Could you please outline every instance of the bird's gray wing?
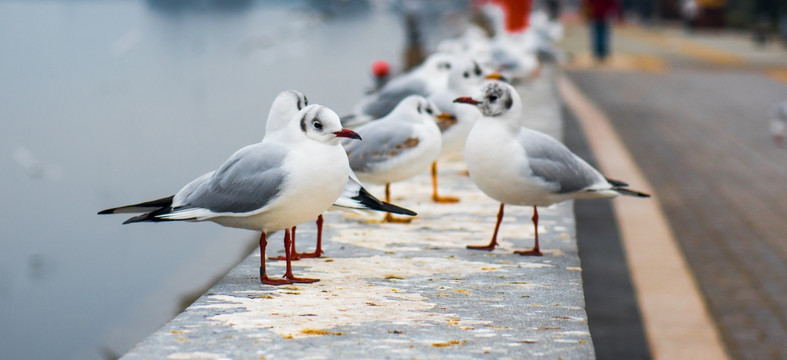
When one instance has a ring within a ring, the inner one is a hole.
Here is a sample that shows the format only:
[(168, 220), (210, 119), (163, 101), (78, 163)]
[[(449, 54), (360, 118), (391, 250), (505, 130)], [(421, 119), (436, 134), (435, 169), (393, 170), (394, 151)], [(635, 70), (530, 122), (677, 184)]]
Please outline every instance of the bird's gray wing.
[(377, 165), (387, 161), (417, 146), (420, 141), (415, 135), (412, 127), (406, 123), (389, 121), (379, 121), (368, 124), (356, 130), (362, 137), (364, 141), (348, 142), (344, 142), (350, 165), (353, 171), (360, 172), (369, 172)]
[(555, 193), (568, 193), (580, 191), (605, 180), (601, 174), (583, 160), (575, 155), (563, 144), (548, 135), (522, 127), (517, 139), (526, 152), (532, 174), (542, 179), (555, 187)]
[(244, 213), (261, 209), (278, 196), (287, 175), (282, 165), (288, 152), (284, 146), (274, 143), (261, 143), (245, 147), (234, 154), (217, 170), (210, 176), (200, 182), (192, 182), (177, 194), (180, 205), (174, 212), (191, 208), (203, 208), (215, 213)]
[(427, 96), (426, 91), (426, 84), (420, 79), (410, 77), (398, 82), (391, 82), (378, 93), (371, 101), (364, 105), (361, 112), (374, 118), (382, 118), (393, 110), (399, 102), (408, 96), (415, 95)]

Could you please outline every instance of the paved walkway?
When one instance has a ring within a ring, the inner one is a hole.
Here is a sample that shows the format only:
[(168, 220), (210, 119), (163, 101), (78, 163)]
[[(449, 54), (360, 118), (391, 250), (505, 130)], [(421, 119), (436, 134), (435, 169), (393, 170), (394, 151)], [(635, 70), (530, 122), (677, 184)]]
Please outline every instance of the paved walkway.
[(565, 46), (576, 55), (568, 76), (606, 113), (648, 178), (703, 292), (705, 301), (718, 326), (729, 354), (738, 359), (787, 359), (787, 270), (787, 156), (787, 151), (774, 147), (769, 136), (767, 122), (768, 108), (776, 102), (787, 100), (787, 86), (779, 76), (787, 63), (787, 53), (775, 47), (757, 53), (739, 35), (700, 35), (688, 37), (674, 30), (647, 31), (639, 28), (617, 30), (614, 46), (617, 55), (609, 65), (595, 68), (588, 60), (584, 28), (570, 28)]

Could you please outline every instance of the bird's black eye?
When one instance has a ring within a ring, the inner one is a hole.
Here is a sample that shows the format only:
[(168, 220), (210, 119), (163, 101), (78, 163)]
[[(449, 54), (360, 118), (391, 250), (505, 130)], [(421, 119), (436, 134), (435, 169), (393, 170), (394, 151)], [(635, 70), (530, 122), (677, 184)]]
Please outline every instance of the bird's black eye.
[(431, 107), (426, 107), (426, 112), (431, 115), (432, 113), (433, 115), (433, 111)]
[(318, 130), (322, 130), (323, 128), (323, 126), (321, 122), (317, 121), (316, 120), (313, 124), (314, 129)]
[(463, 75), (464, 78), (469, 78), (470, 74), (468, 72), (464, 72)]
[(489, 101), (494, 103), (499, 98), (496, 95), (492, 95), (488, 97)]
[(481, 76), (482, 74), (482, 72), (480, 68), (478, 67), (476, 67), (474, 72), (476, 76)]

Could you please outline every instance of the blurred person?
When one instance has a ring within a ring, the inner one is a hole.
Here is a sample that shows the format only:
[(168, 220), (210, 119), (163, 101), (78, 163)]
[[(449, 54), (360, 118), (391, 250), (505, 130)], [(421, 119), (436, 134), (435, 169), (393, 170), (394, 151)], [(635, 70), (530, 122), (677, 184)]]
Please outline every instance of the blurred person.
[(681, 14), (683, 21), (684, 25), (684, 29), (687, 33), (691, 33), (694, 31), (696, 23), (696, 18), (699, 12), (698, 4), (696, 0), (683, 0), (681, 6)]
[(787, 134), (787, 101), (786, 101), (773, 105), (770, 111), (769, 129), (775, 145), (780, 148), (785, 148), (785, 137)]
[(778, 27), (779, 31), (779, 37), (783, 46), (787, 49), (787, 11), (785, 11), (785, 12), (781, 14)]
[(561, 5), (560, 0), (544, 0), (545, 5), (547, 14), (550, 21), (558, 21), (560, 17), (561, 11)]
[(611, 30), (611, 23), (612, 18), (619, 14), (620, 7), (617, 0), (583, 0), (582, 5), (583, 13), (590, 26), (591, 46), (595, 58), (598, 64), (604, 63), (610, 54)]
[(421, 12), (420, 4), (414, 1), (405, 1), (403, 4), (403, 14), (405, 23), (406, 39), (406, 44), (404, 56), (404, 70), (407, 71), (421, 64), (426, 59), (426, 52), (424, 48), (423, 33), (421, 25), (420, 11)]

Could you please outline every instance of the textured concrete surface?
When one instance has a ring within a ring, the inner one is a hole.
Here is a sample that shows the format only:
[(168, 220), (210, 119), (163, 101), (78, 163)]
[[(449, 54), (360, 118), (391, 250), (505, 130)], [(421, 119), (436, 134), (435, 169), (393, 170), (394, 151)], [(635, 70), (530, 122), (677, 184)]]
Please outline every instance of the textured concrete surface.
[[(530, 207), (506, 207), (506, 217), (501, 227), (501, 246), (493, 252), (469, 251), (464, 245), (488, 243), (499, 204), (479, 192), (468, 177), (458, 175), (465, 168), (461, 161), (441, 162), (441, 194), (459, 196), (462, 202), (454, 205), (433, 204), (430, 200), (430, 182), (426, 169), (421, 176), (392, 186), (394, 202), (420, 212), (412, 224), (378, 224), (379, 215), (366, 216), (330, 212), (326, 219), (326, 257), (295, 262), (295, 275), (321, 278), (319, 283), (276, 287), (258, 284), (259, 253), (253, 253), (188, 309), (125, 355), (124, 359), (211, 359), (339, 358), (420, 358), (435, 359), (504, 358), (584, 359), (595, 358), (587, 323), (571, 202), (560, 204), (539, 210), (543, 257), (520, 257), (511, 251), (532, 247), (533, 235)], [(527, 122), (558, 136), (561, 128), (560, 111), (551, 70), (537, 83), (522, 88), (525, 102), (539, 104)], [(314, 227), (304, 226), (298, 230), (298, 247), (302, 250), (313, 247)], [(268, 262), (269, 275), (283, 274), (283, 262)], [(269, 239), (269, 257), (273, 246), (281, 235)], [(375, 195), (382, 196), (381, 187), (368, 187)]]

